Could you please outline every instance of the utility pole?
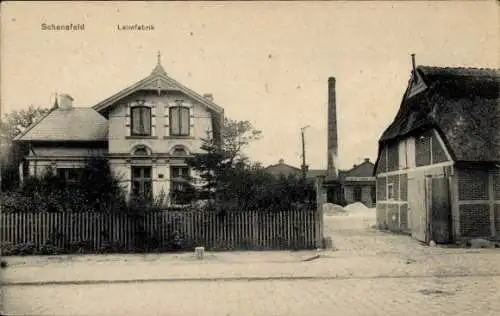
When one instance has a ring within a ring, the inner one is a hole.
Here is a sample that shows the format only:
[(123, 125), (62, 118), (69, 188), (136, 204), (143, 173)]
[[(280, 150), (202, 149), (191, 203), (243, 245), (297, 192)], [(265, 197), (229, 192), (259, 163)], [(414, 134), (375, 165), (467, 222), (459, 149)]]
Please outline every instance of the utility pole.
[(302, 176), (305, 183), (307, 171), (306, 168), (307, 167), (306, 164), (305, 145), (305, 140), (304, 133), (305, 129), (309, 127), (309, 125), (308, 125), (301, 128), (302, 149)]

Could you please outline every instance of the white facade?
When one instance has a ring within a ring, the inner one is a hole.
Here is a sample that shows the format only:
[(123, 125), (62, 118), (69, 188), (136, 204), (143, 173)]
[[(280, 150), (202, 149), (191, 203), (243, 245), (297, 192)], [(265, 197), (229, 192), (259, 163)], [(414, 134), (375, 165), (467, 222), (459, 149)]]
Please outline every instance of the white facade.
[[(212, 102), (212, 95), (202, 96), (187, 88), (168, 76), (159, 63), (151, 75), (110, 97), (91, 108), (72, 108), (72, 102), (64, 102), (64, 108), (61, 104), (16, 139), (28, 145), (29, 152), (20, 168), (21, 176), (41, 176), (49, 165), (54, 170), (65, 168), (82, 168), (87, 157), (102, 156), (107, 158), (114, 173), (120, 180), (127, 193), (148, 192), (154, 196), (167, 195), (171, 192), (173, 181), (185, 177), (188, 173), (193, 176), (192, 171), (187, 171), (186, 158), (194, 153), (201, 152), (202, 138), (216, 137), (223, 121), (223, 109)], [(87, 118), (94, 121), (80, 124)], [(66, 95), (65, 101), (74, 99)]]

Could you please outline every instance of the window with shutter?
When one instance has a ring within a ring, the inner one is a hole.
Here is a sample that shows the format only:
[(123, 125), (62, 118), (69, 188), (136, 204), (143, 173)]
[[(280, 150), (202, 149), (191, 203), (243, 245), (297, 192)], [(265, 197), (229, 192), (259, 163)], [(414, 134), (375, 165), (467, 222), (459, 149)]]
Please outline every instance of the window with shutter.
[(144, 106), (135, 106), (131, 108), (131, 136), (151, 136), (151, 129), (152, 131), (151, 122), (151, 108)]
[(190, 132), (190, 112), (189, 107), (184, 106), (180, 105), (176, 105), (178, 106), (171, 107), (169, 111), (169, 116), (170, 120), (169, 124), (170, 128), (170, 136), (189, 136)]

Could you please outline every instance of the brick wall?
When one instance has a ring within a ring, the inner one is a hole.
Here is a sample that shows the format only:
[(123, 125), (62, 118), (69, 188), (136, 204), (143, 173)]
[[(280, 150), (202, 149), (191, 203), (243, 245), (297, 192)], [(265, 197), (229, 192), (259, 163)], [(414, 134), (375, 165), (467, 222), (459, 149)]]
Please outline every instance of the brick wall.
[(399, 182), (400, 180), (400, 198), (398, 198), (402, 201), (408, 201), (408, 178), (407, 174), (401, 174), (400, 177)]
[(493, 171), (494, 191), (496, 200), (500, 200), (500, 169), (497, 168), (497, 169)]
[(395, 175), (393, 176), (389, 176), (387, 179), (387, 184), (393, 184), (394, 200), (399, 200), (399, 175)]
[(386, 177), (380, 177), (376, 179), (376, 183), (377, 199), (378, 201), (382, 201), (386, 200)]
[(399, 205), (397, 204), (388, 204), (387, 207), (387, 213), (388, 226), (390, 230), (394, 230), (396, 231), (400, 230), (399, 223)]
[(488, 189), (488, 180), (489, 178), (488, 171), (484, 170), (474, 169), (461, 169), (458, 174), (458, 194), (459, 200), (465, 201), (476, 200), (486, 200), (489, 198)]
[(400, 229), (403, 231), (409, 231), (409, 226), (408, 224), (410, 219), (408, 217), (408, 206), (407, 204), (403, 204), (399, 206), (400, 218)]
[(463, 237), (482, 237), (491, 235), (490, 230), (490, 212), (488, 204), (463, 204), (459, 206), (460, 218), (460, 232)]

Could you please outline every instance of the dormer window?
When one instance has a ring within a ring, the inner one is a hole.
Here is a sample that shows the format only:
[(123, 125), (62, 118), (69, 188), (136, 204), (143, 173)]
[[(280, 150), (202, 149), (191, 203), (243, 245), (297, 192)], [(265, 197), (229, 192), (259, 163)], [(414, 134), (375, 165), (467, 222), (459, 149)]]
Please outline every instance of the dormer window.
[(151, 108), (145, 105), (139, 104), (131, 107), (131, 136), (151, 136), (152, 131), (151, 116), (152, 118), (151, 112)]
[(177, 101), (175, 106), (169, 108), (169, 116), (170, 120), (169, 124), (170, 128), (170, 136), (189, 136), (190, 132), (190, 112), (189, 107), (183, 105), (182, 101)]

